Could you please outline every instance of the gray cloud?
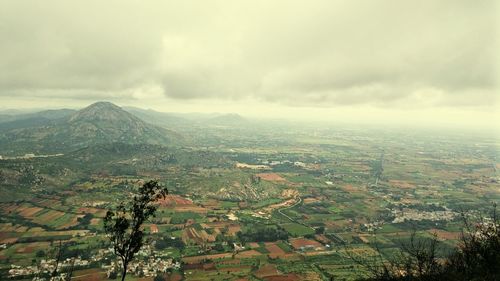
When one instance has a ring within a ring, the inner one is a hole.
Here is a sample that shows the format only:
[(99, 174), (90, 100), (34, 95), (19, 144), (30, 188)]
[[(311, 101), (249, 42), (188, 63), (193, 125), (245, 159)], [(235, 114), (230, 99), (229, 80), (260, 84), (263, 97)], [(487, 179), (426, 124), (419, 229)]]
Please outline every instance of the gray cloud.
[(155, 1), (144, 3), (130, 1), (87, 1), (78, 3), (65, 1), (0, 1), (0, 96), (65, 97), (69, 99), (117, 99), (138, 98), (136, 92), (148, 87), (161, 87), (166, 96), (175, 99), (236, 99), (250, 98), (297, 106), (323, 106), (369, 104), (382, 107), (401, 106), (480, 106), (496, 104), (497, 94), (497, 5), (494, 1), (368, 1), (355, 3), (351, 1), (211, 1), (191, 3), (187, 1)]

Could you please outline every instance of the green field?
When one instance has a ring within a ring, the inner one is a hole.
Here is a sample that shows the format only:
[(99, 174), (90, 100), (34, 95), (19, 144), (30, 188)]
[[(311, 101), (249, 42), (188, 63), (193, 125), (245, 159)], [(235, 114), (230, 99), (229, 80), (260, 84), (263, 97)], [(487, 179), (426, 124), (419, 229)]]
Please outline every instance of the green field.
[(300, 224), (294, 223), (288, 223), (284, 224), (279, 225), (291, 234), (289, 235), (296, 236), (302, 236), (315, 233), (314, 232), (314, 230), (310, 228)]

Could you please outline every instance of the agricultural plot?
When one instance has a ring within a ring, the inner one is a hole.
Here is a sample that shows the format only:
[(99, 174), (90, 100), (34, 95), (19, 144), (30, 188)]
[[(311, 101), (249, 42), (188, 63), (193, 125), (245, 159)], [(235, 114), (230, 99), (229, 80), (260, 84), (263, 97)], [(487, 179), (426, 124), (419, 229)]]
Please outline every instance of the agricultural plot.
[[(88, 269), (78, 269), (73, 276), (75, 280), (101, 280), (105, 273), (99, 265), (109, 265), (113, 257), (112, 253), (103, 254), (110, 245), (103, 233), (103, 218), (107, 210), (128, 199), (131, 194), (145, 179), (156, 178), (169, 187), (170, 194), (158, 202), (158, 213), (145, 226), (149, 244), (139, 258), (146, 265), (149, 257), (182, 261), (182, 268), (173, 270), (177, 280), (318, 280), (332, 276), (337, 280), (354, 280), (363, 271), (348, 256), (353, 255), (368, 257), (376, 254), (374, 249), (378, 248), (386, 259), (393, 257), (415, 228), (419, 238), (428, 238), (435, 234), (442, 243), (443, 249), (450, 250), (455, 244), (462, 227), (456, 215), (445, 216), (439, 210), (456, 213), (462, 208), (484, 214), (489, 203), (500, 199), (499, 164), (493, 161), (497, 145), (492, 141), (460, 141), (451, 137), (437, 140), (429, 135), (385, 133), (359, 130), (346, 130), (320, 127), (314, 129), (273, 127), (264, 133), (250, 128), (242, 130), (197, 127), (185, 130), (204, 146), (177, 149), (154, 146), (91, 148), (70, 155), (64, 160), (48, 159), (38, 162), (0, 163), (1, 177), (11, 175), (15, 169), (27, 163), (48, 174), (50, 169), (68, 172), (68, 179), (59, 183), (43, 184), (32, 192), (19, 193), (19, 201), (2, 189), (0, 232), (0, 244), (6, 244), (0, 251), (0, 269), (7, 269), (13, 265), (28, 266), (40, 259), (37, 255), (38, 250), (50, 250), (60, 241), (67, 246), (68, 255), (78, 253), (88, 260), (95, 255), (100, 259)], [(153, 276), (145, 277), (132, 274), (127, 280), (152, 280)], [(125, 156), (105, 153), (121, 148)], [(246, 168), (234, 166), (237, 162), (252, 165)], [(265, 164), (266, 170), (252, 169)], [(48, 179), (58, 177), (53, 173)]]
[(291, 236), (300, 236), (309, 235), (314, 233), (314, 229), (312, 229), (303, 225), (296, 223), (287, 223), (279, 225), (282, 227), (288, 232), (289, 232)]

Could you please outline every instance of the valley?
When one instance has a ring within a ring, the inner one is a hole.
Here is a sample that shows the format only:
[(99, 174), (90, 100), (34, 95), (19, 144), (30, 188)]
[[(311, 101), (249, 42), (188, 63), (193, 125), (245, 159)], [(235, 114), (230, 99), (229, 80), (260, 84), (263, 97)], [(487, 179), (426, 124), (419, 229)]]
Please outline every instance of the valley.
[(411, 130), (403, 128), (372, 128), (329, 124), (305, 125), (282, 121), (264, 122), (228, 115), (191, 118), (135, 109), (135, 114), (113, 105), (100, 103), (77, 112), (65, 111), (55, 119), (33, 122), (27, 119), (0, 122), (0, 273), (2, 277), (29, 280), (54, 270), (56, 253), (61, 253), (60, 272), (71, 272), (73, 280), (101, 280), (114, 273), (116, 259), (103, 232), (103, 220), (106, 210), (129, 198), (130, 194), (147, 180), (155, 179), (168, 188), (170, 194), (158, 203), (158, 214), (144, 227), (148, 241), (133, 262), (126, 280), (152, 280), (160, 274), (167, 280), (342, 280), (356, 280), (365, 271), (351, 259), (352, 255), (375, 256), (378, 248), (385, 257), (390, 257), (413, 232), (424, 238), (436, 235), (442, 243), (438, 253), (444, 255), (455, 246), (462, 230), (461, 211), (477, 216), (488, 212), (492, 205), (500, 201), (498, 142), (494, 136), (453, 131)]

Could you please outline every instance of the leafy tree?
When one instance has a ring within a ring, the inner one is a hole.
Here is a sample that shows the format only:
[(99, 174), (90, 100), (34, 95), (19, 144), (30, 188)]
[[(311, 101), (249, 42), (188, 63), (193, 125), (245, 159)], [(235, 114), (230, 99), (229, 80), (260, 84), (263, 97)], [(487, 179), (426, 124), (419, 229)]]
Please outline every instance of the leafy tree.
[(163, 274), (159, 274), (155, 276), (153, 280), (154, 281), (163, 281), (167, 280), (165, 275)]
[(325, 228), (324, 226), (319, 226), (321, 227), (317, 227), (315, 230), (315, 233), (318, 234), (324, 234)]
[(83, 216), (84, 217), (78, 218), (77, 217), (77, 222), (81, 225), (79, 225), (81, 229), (85, 229), (85, 227), (88, 227), (93, 217), (94, 216), (90, 213), (88, 213)]
[(268, 242), (280, 240), (284, 240), (288, 239), (288, 233), (282, 228), (278, 226), (269, 226), (253, 224), (245, 227), (244, 231), (238, 231), (237, 235), (240, 241), (244, 243), (254, 241), (264, 242)]
[(104, 219), (104, 229), (113, 245), (115, 254), (120, 257), (122, 264), (122, 281), (125, 280), (128, 265), (143, 245), (144, 233), (142, 229), (142, 224), (155, 214), (157, 207), (154, 203), (159, 199), (165, 197), (168, 193), (167, 189), (160, 186), (157, 181), (148, 181), (143, 185), (127, 204), (120, 203), (114, 211), (108, 210)]
[(215, 243), (214, 248), (215, 251), (219, 252), (223, 252), (225, 250), (223, 245), (220, 243)]
[(173, 238), (169, 237), (165, 237), (156, 240), (155, 247), (157, 250), (161, 250), (165, 249), (169, 247), (177, 248), (178, 249), (182, 249), (184, 246), (182, 239), (178, 238), (171, 239)]

